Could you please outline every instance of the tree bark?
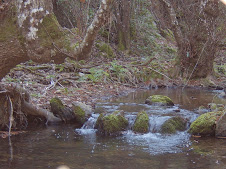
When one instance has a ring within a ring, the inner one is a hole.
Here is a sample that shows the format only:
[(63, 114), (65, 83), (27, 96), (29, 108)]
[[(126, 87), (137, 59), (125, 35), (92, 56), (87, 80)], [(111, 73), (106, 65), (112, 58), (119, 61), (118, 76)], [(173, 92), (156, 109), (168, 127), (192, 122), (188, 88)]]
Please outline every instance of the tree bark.
[(95, 38), (99, 30), (106, 22), (110, 14), (111, 6), (113, 0), (102, 0), (101, 4), (92, 23), (87, 30), (84, 38), (81, 43), (75, 39), (69, 32), (62, 29), (53, 12), (53, 7), (52, 0), (30, 0), (24, 1), (18, 0), (12, 1), (6, 0), (5, 2), (0, 4), (0, 53), (0, 80), (8, 73), (11, 68), (20, 63), (31, 59), (36, 62), (48, 62), (53, 60), (57, 63), (62, 63), (67, 56), (76, 59), (87, 59), (90, 55)]
[(213, 73), (213, 63), (218, 49), (217, 48), (218, 45), (223, 38), (225, 30), (225, 21), (221, 20), (221, 11), (225, 10), (225, 6), (223, 10), (220, 10), (218, 0), (203, 0), (205, 1), (197, 0), (188, 1), (166, 0), (160, 0), (159, 5), (162, 13), (156, 12), (161, 19), (164, 20), (164, 24), (173, 32), (178, 48), (177, 71), (177, 75), (187, 78), (205, 78)]
[(125, 50), (130, 49), (131, 38), (130, 37), (130, 22), (131, 8), (131, 4), (130, 0), (118, 0), (116, 4), (116, 14), (117, 24), (118, 44), (118, 48), (121, 50)]

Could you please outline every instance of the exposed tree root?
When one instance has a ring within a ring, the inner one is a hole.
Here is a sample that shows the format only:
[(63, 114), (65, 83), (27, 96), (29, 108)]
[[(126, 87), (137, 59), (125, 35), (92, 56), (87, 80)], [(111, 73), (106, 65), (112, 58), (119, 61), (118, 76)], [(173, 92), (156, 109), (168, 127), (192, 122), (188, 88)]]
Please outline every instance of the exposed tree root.
[(60, 119), (56, 117), (50, 112), (44, 109), (39, 108), (35, 106), (30, 103), (30, 97), (28, 93), (23, 89), (15, 85), (6, 85), (8, 86), (1, 85), (0, 88), (0, 129), (9, 130), (9, 136), (11, 132), (11, 129), (19, 129), (26, 128), (28, 124), (28, 122), (27, 115), (40, 117), (46, 119), (47, 122), (53, 122), (53, 123), (57, 122), (61, 122), (61, 119)]

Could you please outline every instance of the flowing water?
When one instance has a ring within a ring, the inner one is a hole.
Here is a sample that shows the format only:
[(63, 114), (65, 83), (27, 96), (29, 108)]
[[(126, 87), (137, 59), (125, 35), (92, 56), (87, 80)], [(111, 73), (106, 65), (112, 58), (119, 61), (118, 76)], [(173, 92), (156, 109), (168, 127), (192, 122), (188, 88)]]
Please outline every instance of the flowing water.
[[(127, 131), (123, 132), (121, 136), (115, 137), (105, 137), (97, 135), (94, 126), (99, 114), (93, 114), (81, 129), (76, 129), (70, 125), (46, 126), (31, 130), (24, 134), (11, 137), (11, 140), (5, 139), (0, 139), (0, 169), (34, 169), (55, 168), (63, 164), (68, 166), (72, 169), (82, 168), (93, 169), (99, 168), (104, 169), (140, 169), (144, 168), (157, 169), (169, 169), (167, 168), (184, 169), (200, 168), (211, 169), (226, 169), (226, 139), (204, 138), (193, 138), (185, 131), (170, 135), (163, 135), (159, 133), (159, 129), (164, 122), (171, 117), (178, 115), (187, 118), (190, 123), (198, 117), (198, 107), (202, 105), (207, 107), (208, 103), (214, 102), (225, 105), (226, 101), (217, 97), (217, 91), (211, 91), (195, 89), (186, 89), (182, 91), (181, 89), (155, 89), (157, 90), (142, 91), (136, 92), (122, 98), (108, 101), (100, 101), (95, 107), (102, 109), (106, 112), (113, 112), (116, 110), (124, 110), (125, 116), (129, 121), (129, 126)], [(131, 126), (133, 125), (137, 112), (144, 110), (149, 114), (149, 132), (146, 134), (137, 134), (131, 131)], [(152, 106), (144, 104), (145, 99), (149, 96), (155, 94), (161, 94), (169, 96), (174, 102), (176, 106), (165, 108), (167, 107)]]

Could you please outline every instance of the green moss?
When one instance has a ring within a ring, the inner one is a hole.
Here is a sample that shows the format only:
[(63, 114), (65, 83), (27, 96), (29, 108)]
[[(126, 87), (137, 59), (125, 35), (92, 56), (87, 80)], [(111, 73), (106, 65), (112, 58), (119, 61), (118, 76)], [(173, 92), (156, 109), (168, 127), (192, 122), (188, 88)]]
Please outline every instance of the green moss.
[(146, 112), (144, 111), (140, 112), (139, 112), (137, 116), (133, 127), (133, 131), (141, 133), (147, 133), (149, 129), (149, 118)]
[(165, 106), (173, 106), (174, 104), (173, 102), (169, 97), (161, 95), (153, 95), (146, 99), (145, 103), (150, 105), (155, 104)]
[(95, 128), (98, 129), (98, 133), (99, 132), (106, 135), (116, 135), (121, 131), (125, 130), (128, 125), (128, 122), (122, 115), (115, 113), (105, 116), (102, 115), (104, 114), (100, 114), (95, 125)]
[(103, 130), (103, 119), (104, 115), (101, 113), (98, 118), (95, 124), (94, 128), (96, 129)]
[(203, 114), (196, 119), (191, 125), (189, 131), (189, 133), (196, 135), (215, 135), (215, 131), (216, 121), (221, 115), (222, 117), (223, 112), (219, 111), (217, 112), (210, 112)]
[(85, 120), (86, 122), (85, 112), (81, 107), (73, 105), (73, 111), (77, 122), (81, 124), (84, 124)]
[(70, 44), (70, 40), (67, 38), (66, 38), (65, 34), (60, 28), (60, 26), (54, 14), (50, 14), (46, 16), (45, 16), (42, 23), (39, 26), (37, 34), (39, 38), (40, 42), (41, 40), (41, 45), (45, 47), (51, 47), (53, 42), (60, 48), (64, 48), (68, 50), (71, 50)]
[(96, 47), (102, 52), (107, 54), (107, 57), (111, 58), (115, 57), (113, 50), (110, 45), (107, 44), (102, 42), (103, 43), (100, 43), (96, 44)]
[(178, 117), (173, 117), (169, 119), (165, 122), (164, 123), (161, 127), (161, 133), (173, 134), (176, 133), (177, 130), (182, 131), (186, 129), (186, 120), (182, 118), (177, 116)]
[(61, 109), (65, 107), (64, 106), (60, 99), (56, 97), (54, 99), (53, 97), (50, 101), (51, 107), (54, 106), (52, 107), (57, 107), (57, 109)]

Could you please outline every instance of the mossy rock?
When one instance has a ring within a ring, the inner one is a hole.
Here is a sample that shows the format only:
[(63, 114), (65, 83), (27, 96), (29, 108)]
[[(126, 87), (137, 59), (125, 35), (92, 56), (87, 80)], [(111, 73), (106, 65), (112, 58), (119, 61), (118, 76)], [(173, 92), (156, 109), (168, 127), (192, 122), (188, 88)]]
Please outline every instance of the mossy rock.
[(189, 133), (196, 135), (208, 136), (212, 136), (215, 135), (216, 122), (223, 114), (223, 112), (219, 111), (217, 112), (210, 112), (203, 114), (196, 119), (191, 125), (189, 131)]
[(164, 122), (162, 126), (161, 127), (161, 133), (168, 134), (173, 134), (177, 132), (175, 131), (184, 131), (186, 129), (186, 125), (187, 121), (183, 118), (178, 116), (174, 117), (173, 117)]
[(56, 112), (62, 111), (65, 106), (64, 106), (62, 102), (59, 98), (55, 97), (56, 98), (52, 98), (50, 101), (51, 111), (52, 111), (54, 115), (59, 114)]
[(63, 105), (62, 101), (58, 98), (56, 97), (54, 98), (53, 98), (50, 100), (51, 112), (53, 112), (53, 114), (57, 117), (59, 117), (62, 121), (66, 123), (73, 122), (73, 121), (75, 118), (75, 117), (72, 112), (70, 108)]
[(148, 97), (145, 102), (145, 104), (153, 105), (168, 106), (174, 106), (174, 103), (173, 102), (169, 97), (161, 95), (153, 95), (149, 97)]
[(149, 129), (149, 118), (146, 112), (144, 111), (138, 113), (134, 124), (133, 129), (134, 132), (143, 133), (147, 133)]
[(84, 110), (79, 106), (77, 106), (73, 105), (72, 110), (73, 108), (73, 111), (76, 121), (77, 122), (82, 125), (85, 123), (86, 119), (86, 115)]
[(98, 132), (105, 135), (117, 135), (121, 132), (119, 131), (124, 131), (128, 125), (128, 121), (120, 114), (115, 113), (105, 116), (102, 114), (99, 116), (95, 125), (95, 129), (98, 129)]

